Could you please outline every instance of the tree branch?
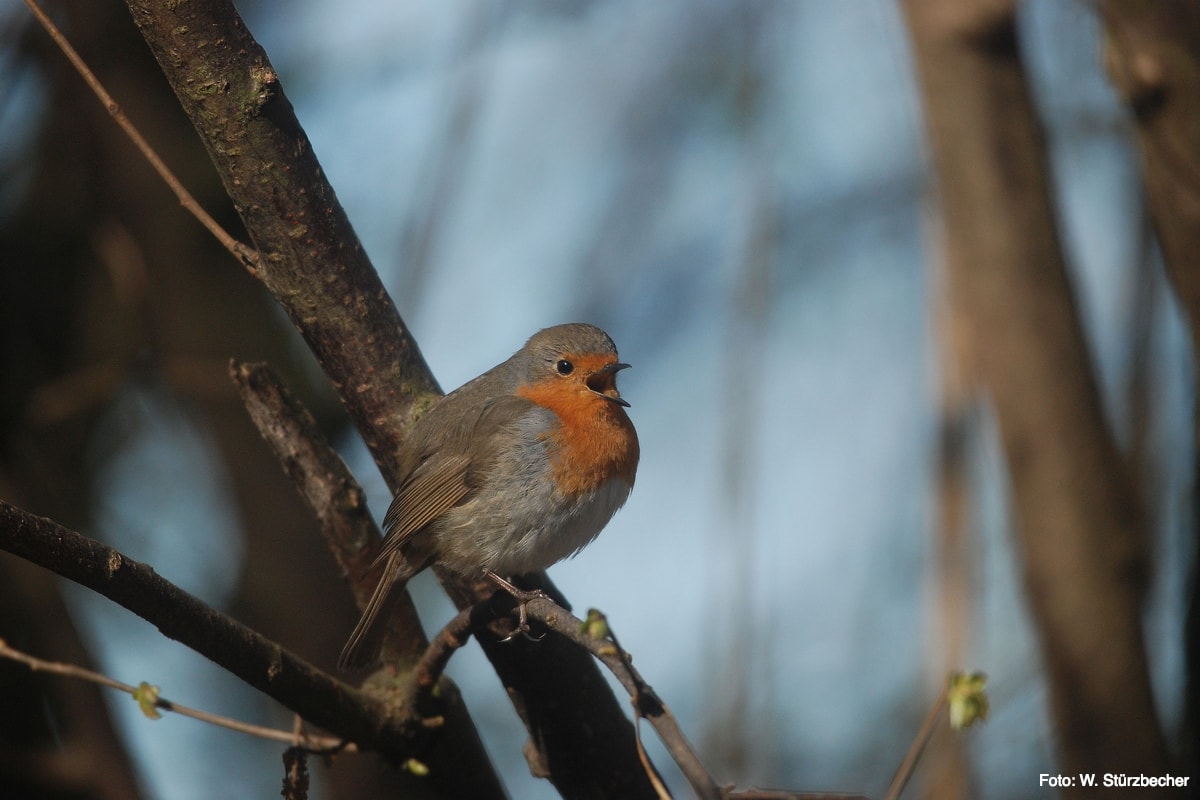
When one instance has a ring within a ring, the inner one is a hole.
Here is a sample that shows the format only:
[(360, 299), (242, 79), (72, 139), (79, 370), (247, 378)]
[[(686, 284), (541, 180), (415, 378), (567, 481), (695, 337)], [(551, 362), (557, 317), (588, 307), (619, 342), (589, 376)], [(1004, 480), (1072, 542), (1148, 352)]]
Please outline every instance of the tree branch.
[(606, 666), (630, 696), (636, 717), (649, 720), (674, 760), (701, 800), (712, 800), (721, 796), (720, 788), (689, 743), (670, 710), (633, 666), (631, 657), (619, 644), (603, 616), (597, 611), (589, 612), (587, 622), (579, 620), (551, 599), (535, 599), (528, 605), (530, 615), (567, 640), (591, 654)]
[[(133, 800), (144, 796), (105, 697), (98, 687), (45, 679), (10, 665), (0, 665), (0, 682), (5, 696), (0, 724), (0, 787), (23, 783), (34, 796), (57, 796), (70, 794), (80, 799), (125, 798)], [(24, 647), (56, 655), (78, 664), (90, 664), (89, 654), (62, 599), (62, 582), (57, 576), (22, 559), (0, 555), (0, 633), (11, 641), (20, 641)], [(0, 492), (12, 490), (0, 476)]]
[(372, 696), (335, 680), (298, 657), (163, 579), (146, 565), (128, 558), (114, 549), (0, 500), (0, 548), (48, 569), (106, 597), (155, 625), (166, 636), (181, 642), (320, 727), (370, 749), (412, 752), (419, 746), (420, 721), (413, 716), (393, 715)]

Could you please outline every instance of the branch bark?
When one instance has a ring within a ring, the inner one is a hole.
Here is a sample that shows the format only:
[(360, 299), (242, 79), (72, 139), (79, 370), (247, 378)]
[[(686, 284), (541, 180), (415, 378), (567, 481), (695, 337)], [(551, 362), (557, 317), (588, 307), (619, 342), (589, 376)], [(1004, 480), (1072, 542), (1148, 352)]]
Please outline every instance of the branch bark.
[(1060, 247), (1046, 173), (1044, 144), (1022, 64), (1011, 0), (905, 0), (942, 211), (950, 292), (970, 324), (970, 353), (994, 405), (1010, 473), (1022, 567), (1048, 675), (1052, 713), (1065, 772), (1120, 771), (1151, 774), (1168, 771), (1167, 750), (1155, 711), (1141, 629), (1141, 605), (1145, 576), (1145, 530), (1132, 481), (1105, 420)]

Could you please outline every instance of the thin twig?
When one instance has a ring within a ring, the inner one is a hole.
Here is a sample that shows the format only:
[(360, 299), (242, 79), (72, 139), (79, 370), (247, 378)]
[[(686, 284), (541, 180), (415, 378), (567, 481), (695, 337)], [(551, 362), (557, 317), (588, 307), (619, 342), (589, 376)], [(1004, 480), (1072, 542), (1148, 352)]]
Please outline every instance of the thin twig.
[[(301, 746), (307, 751), (320, 753), (343, 752), (356, 752), (356, 746), (337, 738), (312, 735), (299, 730), (286, 731), (255, 725), (193, 708), (159, 697), (154, 700), (154, 707), (234, 731), (273, 741)], [(136, 698), (139, 693), (137, 688), (96, 672), (74, 665), (43, 660), (12, 648), (0, 638), (0, 658), (5, 658), (25, 665), (34, 671), (46, 672), (86, 681), (120, 691)]]
[[(650, 761), (642, 743), (639, 723), (642, 718), (649, 720), (685, 777), (702, 800), (726, 800), (734, 798), (753, 800), (867, 800), (862, 795), (850, 793), (813, 793), (784, 790), (751, 789), (736, 791), (731, 787), (721, 787), (707, 771), (680, 730), (674, 717), (654, 691), (632, 667), (632, 659), (621, 646), (604, 616), (598, 612), (592, 612), (587, 623), (578, 619), (548, 597), (527, 602), (527, 616), (587, 651), (605, 664), (629, 693), (634, 707), (634, 732), (638, 756), (658, 796), (669, 800), (671, 795)], [(453, 654), (492, 623), (510, 613), (514, 606), (499, 604), (489, 598), (459, 612), (434, 637), (414, 668), (412, 685), (415, 692), (427, 692), (436, 684)], [(594, 621), (603, 627), (592, 626)]]
[[(659, 796), (660, 800), (670, 800), (671, 796), (657, 771), (650, 760), (643, 743), (640, 733), (640, 721), (646, 716), (643, 710), (643, 693), (647, 688), (639, 675), (633, 674), (635, 689), (631, 697), (634, 713), (634, 730), (638, 756), (644, 770)], [(621, 662), (628, 666), (632, 659), (620, 644), (615, 632), (609, 624), (606, 616), (601, 612), (593, 610), (588, 613), (589, 622), (594, 619), (602, 624), (604, 630), (616, 650)]]
[[(672, 796), (666, 787), (657, 771), (650, 760), (644, 746), (640, 732), (640, 722), (643, 716), (636, 711), (633, 725), (638, 758), (660, 800), (672, 800)], [(636, 709), (637, 702), (635, 698), (634, 703)]]
[(947, 692), (943, 690), (939, 693), (938, 697), (915, 737), (904, 759), (898, 769), (886, 793), (884, 800), (898, 800), (913, 772), (920, 758), (934, 731), (937, 722), (945, 708)]
[(235, 257), (252, 272), (258, 271), (260, 256), (255, 249), (237, 240), (221, 227), (203, 208), (170, 170), (125, 114), (66, 38), (35, 0), (25, 0), (25, 4), (101, 102), (107, 111), (177, 197), (181, 205)]

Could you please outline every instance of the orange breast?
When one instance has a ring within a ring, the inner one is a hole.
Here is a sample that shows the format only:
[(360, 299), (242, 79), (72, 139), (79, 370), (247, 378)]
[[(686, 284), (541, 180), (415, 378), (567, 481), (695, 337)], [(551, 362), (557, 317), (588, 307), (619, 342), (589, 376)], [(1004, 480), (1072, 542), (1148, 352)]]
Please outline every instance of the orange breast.
[(577, 380), (551, 380), (519, 389), (518, 394), (555, 413), (562, 424), (556, 429), (547, 433), (552, 466), (559, 489), (569, 496), (580, 496), (594, 491), (613, 478), (620, 478), (633, 485), (640, 452), (637, 436), (632, 423), (621, 406), (590, 391)]

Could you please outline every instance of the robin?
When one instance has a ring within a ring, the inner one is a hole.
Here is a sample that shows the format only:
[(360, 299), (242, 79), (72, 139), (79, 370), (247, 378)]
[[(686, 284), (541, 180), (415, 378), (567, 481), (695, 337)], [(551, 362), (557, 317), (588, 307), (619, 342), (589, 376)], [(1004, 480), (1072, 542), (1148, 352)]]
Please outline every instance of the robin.
[(383, 575), (338, 661), (341, 670), (369, 665), (378, 658), (382, 631), (381, 612), (414, 575), (434, 563), (466, 578), (488, 577), (502, 587), (516, 591), (504, 578), (546, 568), (588, 545), (627, 499), (633, 485), (640, 452), (638, 439), (616, 386), (616, 374), (630, 365), (619, 362), (616, 347), (604, 330), (588, 324), (565, 324), (538, 331), (510, 358), (442, 398), (414, 424), (400, 455), (400, 485), (383, 521), (384, 541), (375, 565), (385, 564)]

